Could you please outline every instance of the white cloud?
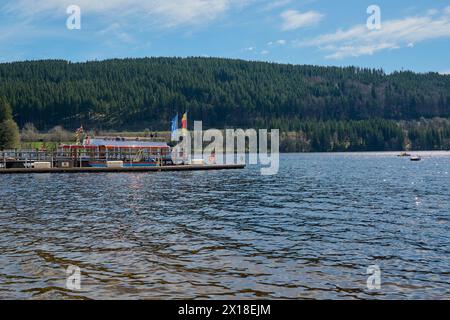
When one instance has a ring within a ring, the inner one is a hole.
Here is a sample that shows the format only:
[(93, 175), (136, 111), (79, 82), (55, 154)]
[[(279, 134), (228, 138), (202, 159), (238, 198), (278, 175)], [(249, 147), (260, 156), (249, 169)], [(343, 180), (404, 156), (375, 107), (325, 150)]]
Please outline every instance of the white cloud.
[(64, 15), (67, 6), (76, 3), (81, 9), (82, 14), (118, 15), (123, 16), (129, 14), (149, 15), (148, 19), (153, 21), (165, 27), (171, 27), (183, 25), (193, 25), (202, 24), (213, 20), (229, 10), (233, 7), (241, 7), (247, 4), (251, 0), (145, 0), (109, 0), (105, 1), (87, 0), (41, 0), (37, 1), (33, 0), (18, 0), (14, 1), (10, 1), (1, 8), (11, 12), (17, 12), (26, 16), (34, 16), (40, 14), (53, 14)]
[(277, 45), (282, 46), (286, 44), (287, 42), (287, 41), (283, 39), (279, 39), (281, 40), (271, 41), (266, 44), (269, 46), (273, 46)]
[(274, 0), (276, 1), (272, 1), (265, 5), (264, 10), (267, 11), (268, 11), (280, 8), (285, 6), (291, 3), (293, 1), (291, 0)]
[(137, 42), (133, 37), (133, 36), (128, 33), (124, 30), (123, 26), (118, 23), (113, 23), (104, 29), (96, 33), (101, 36), (108, 35), (112, 35), (122, 42), (125, 43), (129, 44), (133, 44)]
[(263, 50), (259, 53), (262, 55), (266, 55), (270, 53), (268, 50)]
[(365, 55), (372, 55), (377, 52), (385, 50), (390, 50), (405, 47), (413, 47), (418, 43), (431, 39), (450, 37), (450, 22), (449, 17), (442, 15), (437, 17), (435, 16), (426, 15), (394, 20), (389, 20), (382, 22), (382, 26), (380, 30), (370, 30), (364, 25), (357, 25), (345, 30), (337, 30), (335, 33), (325, 34), (309, 40), (296, 41), (296, 45), (303, 47), (314, 46), (330, 53), (325, 58), (334, 59), (339, 59), (351, 57), (357, 57)]
[(449, 6), (445, 8), (444, 11), (445, 14), (450, 14), (450, 6)]
[(450, 75), (450, 69), (448, 70), (440, 71), (439, 73), (442, 75)]
[(323, 15), (315, 11), (309, 11), (304, 13), (294, 10), (287, 10), (281, 14), (283, 21), (282, 30), (287, 31), (295, 30), (301, 28), (310, 26), (315, 25), (323, 19)]

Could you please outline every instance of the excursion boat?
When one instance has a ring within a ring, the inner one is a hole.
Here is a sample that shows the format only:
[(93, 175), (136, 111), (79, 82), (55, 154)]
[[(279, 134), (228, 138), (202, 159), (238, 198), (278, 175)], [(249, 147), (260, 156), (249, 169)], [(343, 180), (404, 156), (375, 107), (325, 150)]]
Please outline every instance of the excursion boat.
[(419, 156), (411, 156), (410, 159), (412, 161), (417, 161), (415, 162), (420, 161), (423, 159)]
[(98, 168), (116, 166), (125, 167), (147, 167), (172, 164), (170, 147), (164, 142), (148, 141), (142, 138), (122, 138), (118, 137), (114, 138), (107, 137), (99, 138), (92, 138), (86, 137), (81, 145), (60, 145), (57, 156), (58, 162), (66, 162), (65, 166), (96, 167)]

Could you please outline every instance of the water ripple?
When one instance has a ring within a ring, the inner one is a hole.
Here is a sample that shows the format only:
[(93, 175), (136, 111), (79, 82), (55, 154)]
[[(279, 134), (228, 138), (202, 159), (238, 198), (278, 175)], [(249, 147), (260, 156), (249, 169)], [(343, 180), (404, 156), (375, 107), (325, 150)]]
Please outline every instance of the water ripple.
[[(257, 166), (235, 171), (132, 174), (111, 173), (95, 174), (0, 176), (0, 298), (67, 299), (205, 298), (226, 299), (268, 298), (317, 299), (388, 299), (397, 298), (450, 299), (450, 208), (449, 187), (450, 157), (446, 154), (428, 154), (421, 163), (412, 163), (393, 154), (310, 154), (282, 155), (280, 174), (270, 177), (260, 176)], [(382, 272), (382, 289), (370, 292), (366, 287), (366, 267), (378, 263)], [(66, 269), (71, 264), (82, 269), (82, 291), (73, 291), (66, 289)]]

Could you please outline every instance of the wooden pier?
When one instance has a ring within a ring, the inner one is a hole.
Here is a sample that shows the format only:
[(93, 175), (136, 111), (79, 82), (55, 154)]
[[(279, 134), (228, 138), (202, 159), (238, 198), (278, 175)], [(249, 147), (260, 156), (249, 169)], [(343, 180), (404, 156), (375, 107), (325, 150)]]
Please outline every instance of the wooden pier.
[[(79, 145), (69, 146), (63, 145), (55, 151), (35, 150), (12, 150), (0, 151), (0, 174), (69, 173), (147, 172), (178, 171), (196, 171), (219, 170), (242, 169), (246, 166), (242, 164), (216, 164), (212, 162), (208, 164), (202, 161), (198, 162), (195, 160), (190, 161), (174, 162), (170, 156), (169, 147), (157, 145), (132, 147), (79, 146)], [(125, 141), (104, 140), (109, 143), (129, 143)]]
[(246, 165), (236, 164), (226, 164), (222, 165), (175, 165), (165, 166), (143, 167), (121, 167), (113, 168), (83, 167), (61, 168), (20, 168), (0, 169), (0, 175), (5, 174), (40, 174), (47, 173), (45, 174), (54, 173), (111, 173), (130, 172), (134, 173), (145, 172), (180, 171), (196, 171), (219, 170), (244, 169)]

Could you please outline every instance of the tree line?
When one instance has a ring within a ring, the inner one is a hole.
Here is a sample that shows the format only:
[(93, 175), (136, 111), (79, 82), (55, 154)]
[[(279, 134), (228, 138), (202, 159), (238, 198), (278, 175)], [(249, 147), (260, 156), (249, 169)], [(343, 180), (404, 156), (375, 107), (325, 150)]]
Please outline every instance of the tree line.
[(380, 119), (353, 121), (306, 121), (299, 124), (298, 130), (282, 133), (280, 148), (283, 152), (335, 152), (358, 151), (387, 151), (410, 150), (450, 150), (450, 119), (437, 118), (427, 119), (423, 118), (417, 121), (399, 121)]
[(170, 126), (169, 122), (176, 112), (180, 114), (188, 110), (190, 119), (202, 120), (205, 127), (253, 127), (264, 126), (267, 122), (278, 120), (284, 131), (293, 129), (306, 119), (323, 121), (334, 120), (364, 120), (376, 118), (395, 120), (417, 120), (421, 118), (450, 117), (450, 77), (435, 73), (419, 74), (408, 72), (397, 72), (387, 75), (382, 70), (351, 67), (328, 67), (293, 65), (212, 58), (145, 58), (98, 61), (77, 63), (55, 60), (21, 62), (0, 64), (0, 94), (6, 97), (13, 108), (15, 119), (21, 128), (25, 123), (31, 122), (41, 131), (59, 125), (75, 130), (82, 123), (86, 126), (95, 126), (103, 129), (128, 130), (146, 128), (153, 130), (167, 130)]
[(409, 147), (440, 149), (445, 148), (448, 137), (448, 119), (450, 115), (450, 76), (429, 73), (397, 72), (386, 74), (383, 70), (353, 67), (332, 67), (280, 64), (227, 59), (194, 58), (162, 58), (118, 59), (77, 63), (60, 60), (30, 61), (0, 64), (0, 94), (11, 104), (13, 118), (22, 129), (29, 122), (41, 131), (47, 131), (56, 126), (62, 126), (72, 131), (82, 125), (86, 128), (117, 131), (134, 130), (168, 131), (172, 116), (188, 111), (190, 120), (202, 120), (205, 128), (279, 128), (284, 133), (283, 148), (295, 151), (388, 150)]

